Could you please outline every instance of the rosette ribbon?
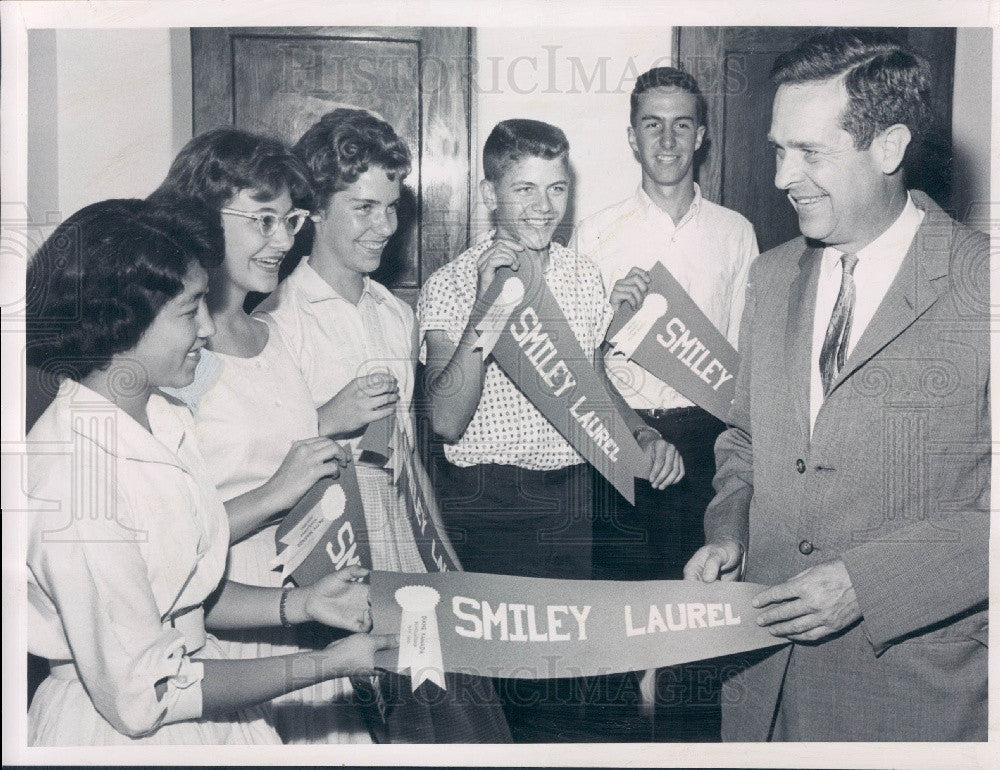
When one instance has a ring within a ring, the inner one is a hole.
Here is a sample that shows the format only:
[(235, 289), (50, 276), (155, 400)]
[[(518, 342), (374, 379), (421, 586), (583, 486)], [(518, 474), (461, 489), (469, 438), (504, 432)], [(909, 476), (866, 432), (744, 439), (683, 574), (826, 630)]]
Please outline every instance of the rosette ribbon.
[[(347, 500), (343, 489), (340, 485), (328, 482), (318, 504), (314, 506), (286, 532), (277, 536), (277, 543), (284, 548), (268, 563), (271, 569), (281, 568), (283, 582), (296, 571), (317, 548), (328, 532), (332, 523), (343, 516), (347, 505)], [(353, 559), (348, 563), (357, 563), (358, 559)]]
[(440, 600), (440, 593), (429, 586), (414, 585), (401, 587), (395, 593), (395, 599), (401, 610), (398, 671), (410, 671), (412, 691), (416, 690), (424, 681), (431, 681), (442, 690), (446, 690), (440, 636), (435, 609)]

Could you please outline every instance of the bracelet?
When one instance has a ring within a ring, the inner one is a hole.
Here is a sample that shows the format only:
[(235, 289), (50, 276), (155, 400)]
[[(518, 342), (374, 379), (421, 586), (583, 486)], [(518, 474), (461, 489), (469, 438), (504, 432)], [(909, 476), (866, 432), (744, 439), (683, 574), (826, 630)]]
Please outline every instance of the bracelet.
[(286, 613), (286, 603), (288, 596), (292, 589), (290, 588), (286, 588), (282, 590), (282, 594), (279, 603), (279, 617), (281, 626), (285, 628), (291, 628), (293, 624), (288, 621)]

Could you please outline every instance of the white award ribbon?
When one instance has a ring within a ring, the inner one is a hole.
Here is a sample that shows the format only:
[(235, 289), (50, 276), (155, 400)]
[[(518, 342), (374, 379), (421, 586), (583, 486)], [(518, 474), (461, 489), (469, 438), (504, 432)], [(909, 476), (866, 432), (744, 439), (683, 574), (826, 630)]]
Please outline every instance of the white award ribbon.
[(630, 360), (636, 349), (649, 333), (654, 324), (667, 312), (668, 303), (665, 297), (657, 292), (646, 295), (644, 302), (635, 314), (614, 336), (609, 342), (614, 348), (613, 355), (622, 355)]
[(279, 539), (286, 547), (270, 561), (271, 569), (282, 568), (282, 582), (286, 579), (312, 552), (329, 528), (330, 523), (343, 516), (346, 506), (346, 497), (340, 484), (331, 484), (325, 491), (319, 503), (312, 508), (299, 522)]
[(413, 692), (425, 681), (431, 681), (442, 690), (446, 689), (443, 667), (441, 645), (435, 609), (440, 600), (438, 591), (428, 586), (405, 586), (396, 590), (395, 598), (402, 610), (400, 623), (398, 669), (401, 673), (409, 668)]
[(480, 334), (475, 345), (475, 349), (481, 349), (484, 361), (497, 343), (514, 309), (524, 298), (525, 288), (521, 279), (515, 276), (507, 278), (500, 292), (482, 318), (476, 326), (476, 331)]

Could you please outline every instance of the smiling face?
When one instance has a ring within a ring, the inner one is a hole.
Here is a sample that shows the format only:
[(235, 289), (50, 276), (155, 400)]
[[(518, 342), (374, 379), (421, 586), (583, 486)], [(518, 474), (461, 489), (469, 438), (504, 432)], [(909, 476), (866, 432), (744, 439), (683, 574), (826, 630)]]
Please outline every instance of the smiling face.
[(866, 150), (855, 149), (853, 137), (840, 126), (840, 119), (848, 103), (848, 96), (840, 78), (799, 84), (783, 84), (778, 88), (774, 102), (769, 139), (776, 149), (775, 186), (785, 191), (798, 216), (801, 233), (807, 237), (848, 252), (855, 252), (875, 239), (891, 224), (893, 213), (892, 204), (896, 185), (884, 171), (879, 137)]
[(697, 124), (697, 96), (674, 86), (653, 88), (639, 94), (635, 122), (628, 130), (629, 143), (642, 168), (644, 183), (665, 187), (693, 183), (693, 159), (704, 138), (705, 126)]
[(140, 366), (150, 387), (183, 387), (192, 383), (202, 347), (215, 330), (205, 302), (208, 283), (207, 271), (197, 263), (192, 263), (183, 281), (183, 289), (179, 294), (164, 304), (149, 327), (132, 349), (121, 354), (120, 357)]
[[(238, 216), (222, 216), (225, 239), (225, 252), (224, 269), (229, 282), (243, 293), (255, 292), (268, 293), (274, 291), (278, 283), (278, 273), (282, 260), (294, 242), (294, 236), (290, 235), (284, 225), (280, 224), (268, 239), (263, 236), (255, 220)], [(286, 190), (272, 200), (263, 202), (254, 200), (253, 195), (256, 191), (248, 189), (241, 191), (226, 203), (225, 208), (248, 213), (274, 214), (280, 216), (288, 214), (293, 208), (291, 198)]]
[(565, 156), (548, 159), (528, 155), (511, 164), (496, 183), (484, 179), (482, 185), (482, 192), (485, 204), (495, 215), (498, 236), (518, 242), (532, 250), (542, 252), (548, 249), (555, 231), (565, 215), (568, 203), (570, 186), (568, 165)]
[(330, 253), (341, 269), (360, 274), (369, 274), (379, 267), (384, 248), (398, 226), (397, 210), (401, 191), (401, 179), (390, 180), (385, 168), (374, 166), (358, 176), (357, 180), (346, 188), (333, 194), (326, 208), (318, 215), (316, 223), (316, 238), (324, 243), (326, 252)]

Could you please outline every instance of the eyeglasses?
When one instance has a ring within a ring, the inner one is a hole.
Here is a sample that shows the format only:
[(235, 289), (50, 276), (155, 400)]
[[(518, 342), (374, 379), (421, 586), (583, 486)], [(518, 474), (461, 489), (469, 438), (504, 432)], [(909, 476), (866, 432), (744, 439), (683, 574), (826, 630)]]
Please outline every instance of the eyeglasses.
[(265, 238), (271, 238), (277, 231), (279, 223), (283, 224), (288, 235), (294, 235), (298, 233), (306, 220), (310, 217), (310, 212), (302, 209), (294, 209), (284, 216), (266, 212), (259, 212), (253, 213), (227, 208), (221, 208), (220, 213), (254, 220), (261, 235)]

